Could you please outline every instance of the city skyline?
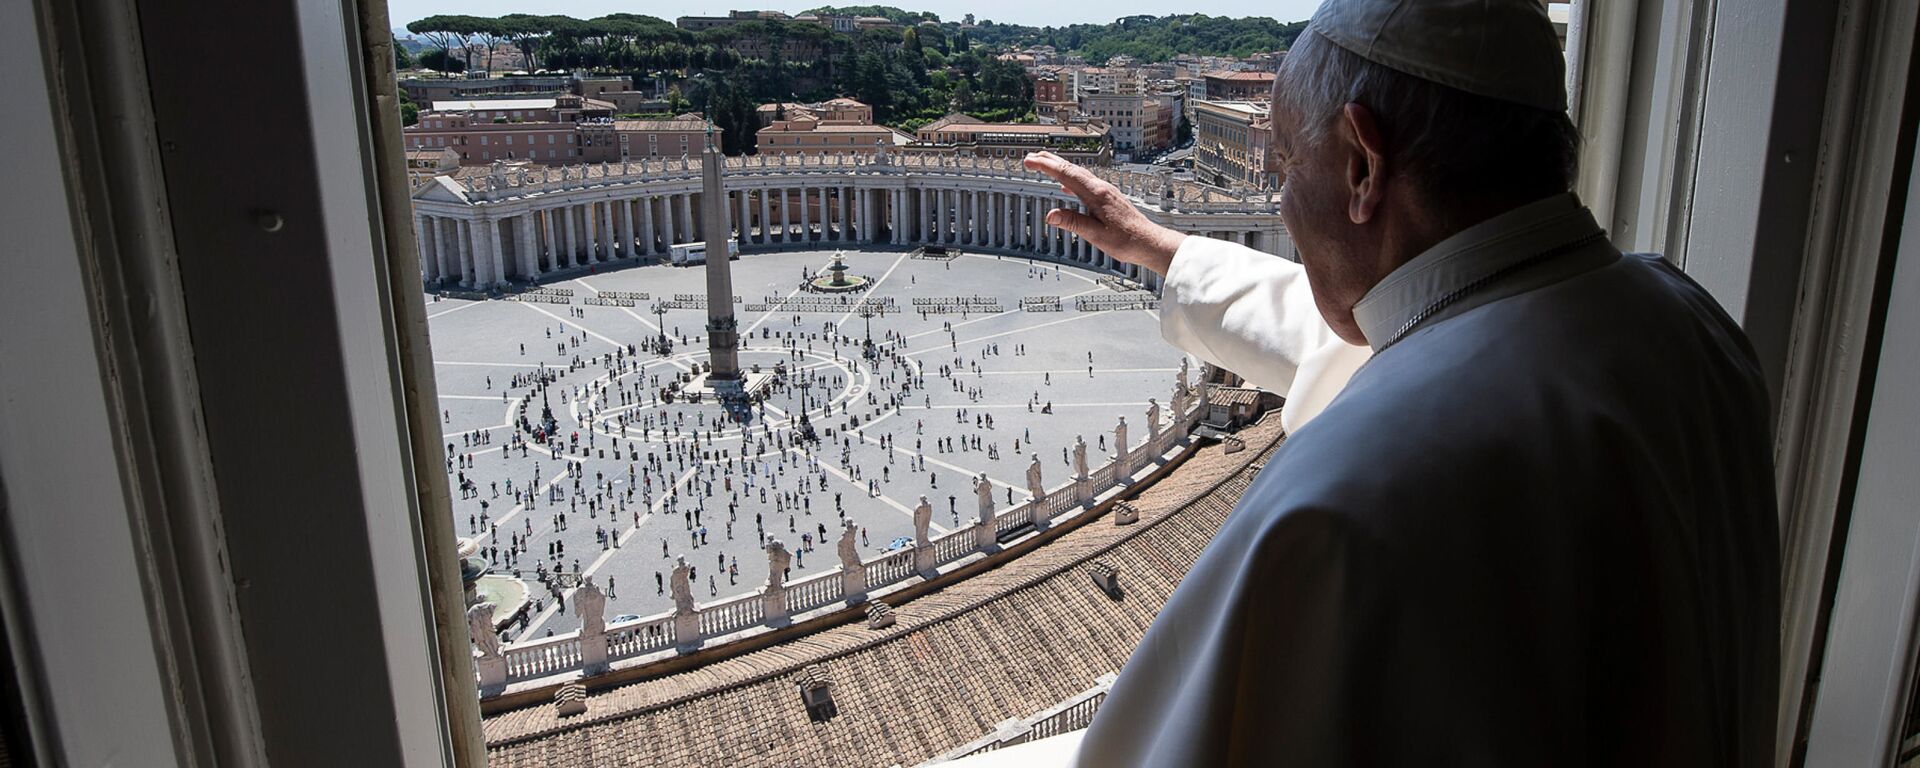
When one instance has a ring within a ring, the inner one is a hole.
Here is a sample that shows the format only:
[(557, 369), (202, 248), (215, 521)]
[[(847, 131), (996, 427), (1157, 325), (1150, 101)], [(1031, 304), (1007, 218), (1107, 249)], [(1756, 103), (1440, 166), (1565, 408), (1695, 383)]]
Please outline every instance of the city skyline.
[[(1232, 17), (1267, 16), (1283, 22), (1306, 20), (1319, 5), (1319, 0), (1278, 0), (1274, 2), (1253, 2), (1249, 0), (1217, 0), (1169, 9), (1161, 3), (1127, 0), (1104, 4), (1098, 12), (1089, 13), (1082, 5), (1018, 3), (1007, 0), (932, 0), (920, 3), (874, 3), (938, 14), (943, 21), (958, 21), (970, 12), (979, 20), (1034, 26), (1060, 26), (1083, 23), (1104, 24), (1126, 16), (1144, 14), (1162, 16), (1177, 13), (1196, 13)], [(650, 4), (644, 11), (615, 0), (572, 0), (529, 7), (523, 0), (393, 0), (388, 4), (392, 28), (402, 31), (408, 23), (429, 16), (447, 14), (494, 16), (516, 13), (550, 14), (589, 18), (616, 13), (639, 13), (670, 20), (680, 16), (724, 15), (737, 7), (798, 13), (827, 3), (764, 4), (743, 3), (731, 5), (702, 0), (671, 0)]]

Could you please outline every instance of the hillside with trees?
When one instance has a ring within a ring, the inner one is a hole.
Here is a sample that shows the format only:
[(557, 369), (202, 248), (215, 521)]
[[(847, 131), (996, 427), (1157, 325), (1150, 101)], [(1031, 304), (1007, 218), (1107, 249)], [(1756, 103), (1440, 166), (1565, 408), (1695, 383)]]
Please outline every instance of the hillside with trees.
[[(725, 130), (724, 146), (730, 154), (751, 149), (754, 105), (776, 101), (820, 101), (846, 94), (874, 106), (876, 121), (910, 130), (957, 109), (988, 121), (1032, 119), (1032, 86), (1021, 67), (984, 51), (965, 33), (951, 34), (939, 26), (868, 30), (853, 34), (838, 33), (818, 24), (763, 20), (692, 32), (655, 17), (618, 14), (591, 19), (517, 14), (495, 18), (452, 15), (433, 16), (408, 24), (406, 29), (429, 43), (417, 61), (435, 70), (581, 70), (629, 75), (643, 89), (656, 82), (668, 83), (667, 97), (706, 112)], [(868, 7), (854, 10), (884, 12), (895, 9)]]
[(1010, 46), (1050, 45), (1062, 53), (1077, 53), (1093, 64), (1103, 64), (1112, 57), (1124, 54), (1146, 62), (1166, 61), (1179, 54), (1206, 56), (1240, 56), (1287, 49), (1307, 25), (1305, 21), (1283, 23), (1264, 17), (1233, 18), (1193, 14), (1158, 17), (1146, 15), (1124, 17), (1108, 24), (1079, 24), (1062, 27), (1034, 27), (981, 22), (971, 33), (980, 44), (997, 47)]
[(1243, 55), (1286, 48), (1306, 25), (1261, 18), (1233, 19), (1201, 15), (1125, 17), (1110, 24), (1036, 28), (983, 21), (974, 26), (939, 22), (933, 14), (872, 5), (818, 8), (815, 12), (885, 17), (907, 26), (840, 33), (815, 23), (769, 20), (753, 21), (693, 32), (656, 17), (620, 13), (585, 20), (559, 15), (511, 14), (499, 17), (438, 15), (405, 26), (427, 43), (414, 58), (420, 66), (440, 71), (590, 71), (630, 76), (641, 90), (659, 89), (675, 110), (691, 107), (709, 114), (725, 131), (724, 148), (732, 154), (752, 150), (755, 105), (778, 101), (817, 102), (845, 94), (872, 105), (878, 122), (909, 131), (956, 110), (987, 121), (1029, 121), (1033, 119), (1032, 84), (1020, 66), (997, 57), (1010, 47), (1046, 44), (1100, 64), (1121, 53), (1145, 61), (1163, 61), (1176, 54)]

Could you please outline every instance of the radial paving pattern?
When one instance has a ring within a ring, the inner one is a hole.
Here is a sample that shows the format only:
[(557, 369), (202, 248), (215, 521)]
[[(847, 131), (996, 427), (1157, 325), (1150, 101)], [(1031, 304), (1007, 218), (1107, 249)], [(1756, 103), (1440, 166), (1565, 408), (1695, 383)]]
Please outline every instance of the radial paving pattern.
[[(703, 290), (700, 270), (650, 265), (549, 283), (547, 289), (572, 289), (571, 303), (441, 300), (428, 305), (458, 534), (479, 539), (496, 572), (521, 573), (538, 603), (508, 639), (578, 627), (536, 575), (539, 569), (584, 572), (612, 591), (608, 615), (650, 615), (672, 607), (657, 583), (682, 555), (695, 568), (694, 591), (701, 603), (753, 590), (767, 579), (761, 532), (797, 552), (789, 579), (833, 568), (842, 515), (863, 529), (859, 556), (870, 557), (913, 535), (911, 511), (923, 494), (933, 503), (936, 534), (959, 522), (953, 510), (970, 509), (969, 477), (983, 473), (995, 484), (998, 503), (1025, 500), (1025, 470), (1036, 451), (1049, 487), (1071, 474), (1065, 451), (1077, 434), (1088, 440), (1090, 466), (1108, 460), (1116, 417), (1127, 416), (1135, 444), (1144, 438), (1148, 397), (1166, 403), (1181, 356), (1159, 340), (1157, 316), (1150, 310), (1078, 311), (1075, 297), (1116, 294), (1097, 273), (1009, 256), (965, 255), (951, 261), (915, 259), (900, 251), (847, 252), (850, 273), (872, 278), (876, 286), (847, 299), (892, 303), (870, 320), (836, 296), (800, 293), (801, 278), (828, 265), (832, 250), (749, 255), (733, 264), (745, 369), (785, 370), (746, 425), (729, 421), (714, 402), (662, 401), (661, 391), (704, 360), (704, 305), (674, 300)], [(553, 445), (525, 440), (548, 408), (556, 423)], [(660, 310), (674, 349), (665, 357), (652, 352)], [(1022, 311), (1022, 298), (1059, 297), (1059, 311)], [(821, 442), (795, 440), (803, 413)], [(861, 357), (869, 327), (881, 354)], [(617, 297), (633, 306), (588, 305)]]

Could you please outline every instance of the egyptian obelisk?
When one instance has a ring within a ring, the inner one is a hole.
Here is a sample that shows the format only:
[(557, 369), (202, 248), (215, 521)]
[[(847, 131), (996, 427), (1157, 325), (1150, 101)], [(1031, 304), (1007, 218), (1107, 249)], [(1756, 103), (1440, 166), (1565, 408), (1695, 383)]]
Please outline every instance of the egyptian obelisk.
[(713, 123), (708, 123), (706, 145), (702, 153), (702, 222), (706, 251), (705, 264), (707, 288), (709, 349), (711, 368), (707, 383), (724, 400), (743, 395), (742, 380), (737, 351), (738, 341), (737, 323), (733, 309), (730, 264), (732, 229), (729, 220), (729, 208), (722, 180), (724, 159)]

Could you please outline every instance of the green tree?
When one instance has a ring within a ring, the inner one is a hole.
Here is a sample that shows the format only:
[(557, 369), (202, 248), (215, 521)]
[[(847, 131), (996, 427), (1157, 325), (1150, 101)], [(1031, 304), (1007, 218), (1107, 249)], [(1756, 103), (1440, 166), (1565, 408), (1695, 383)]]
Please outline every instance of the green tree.
[(414, 57), (402, 46), (396, 44), (392, 47), (395, 53), (395, 64), (396, 70), (404, 70), (411, 69), (414, 65)]
[(419, 67), (445, 72), (460, 72), (465, 70), (465, 65), (461, 59), (454, 57), (445, 49), (434, 49), (422, 53), (416, 61)]

